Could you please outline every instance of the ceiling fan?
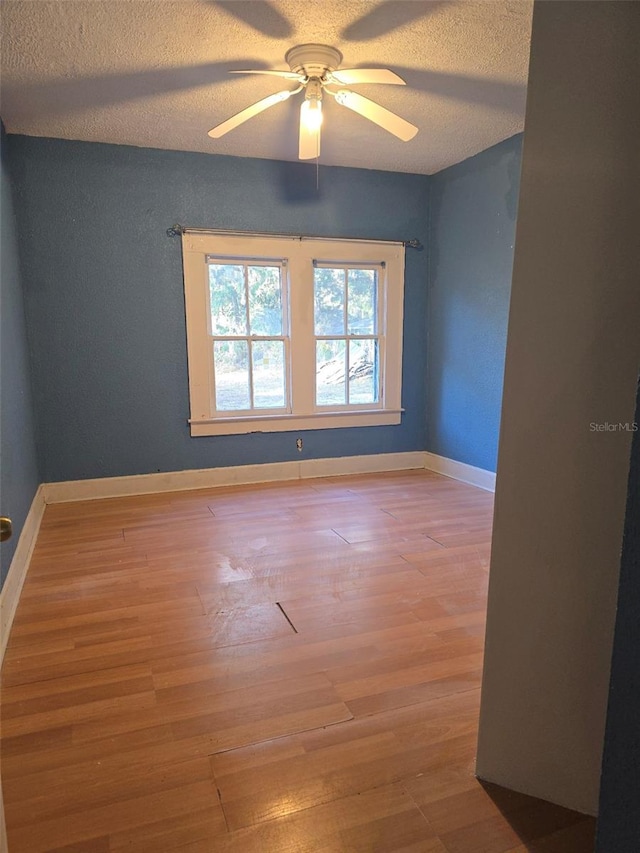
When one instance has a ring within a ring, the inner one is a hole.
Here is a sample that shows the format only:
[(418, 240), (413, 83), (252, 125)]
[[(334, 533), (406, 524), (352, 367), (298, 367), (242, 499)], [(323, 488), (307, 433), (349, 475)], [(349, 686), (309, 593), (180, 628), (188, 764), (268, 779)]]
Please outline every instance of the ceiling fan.
[(258, 74), (278, 77), (297, 82), (299, 86), (269, 95), (214, 127), (208, 134), (211, 138), (220, 138), (254, 116), (304, 90), (304, 99), (301, 106), (299, 138), (299, 159), (313, 159), (319, 157), (322, 119), (322, 101), (325, 94), (334, 98), (337, 103), (363, 116), (403, 141), (410, 141), (418, 131), (417, 127), (379, 104), (343, 86), (364, 83), (405, 85), (405, 81), (390, 69), (339, 69), (343, 58), (340, 51), (333, 47), (317, 44), (304, 44), (292, 48), (284, 55), (291, 71), (271, 70), (241, 70), (229, 72), (239, 74)]

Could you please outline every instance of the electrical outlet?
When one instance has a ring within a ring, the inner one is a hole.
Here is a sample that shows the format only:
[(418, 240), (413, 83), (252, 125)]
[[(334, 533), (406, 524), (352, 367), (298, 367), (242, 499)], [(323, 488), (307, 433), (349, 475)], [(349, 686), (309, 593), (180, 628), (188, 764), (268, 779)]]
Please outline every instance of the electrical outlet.
[(302, 452), (303, 446), (303, 440), (299, 437), (296, 441), (296, 447), (298, 451), (298, 452)]

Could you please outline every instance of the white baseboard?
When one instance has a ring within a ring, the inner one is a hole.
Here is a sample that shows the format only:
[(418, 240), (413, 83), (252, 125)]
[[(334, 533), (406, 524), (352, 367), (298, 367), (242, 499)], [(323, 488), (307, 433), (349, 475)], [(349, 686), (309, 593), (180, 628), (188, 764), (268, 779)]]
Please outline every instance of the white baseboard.
[(473, 485), (488, 491), (495, 492), (496, 474), (492, 472), (464, 463), (460, 462), (425, 451), (424, 456), (424, 468), (468, 484)]
[(141, 494), (209, 488), (232, 485), (253, 484), (276, 481), (400, 470), (424, 468), (423, 451), (414, 452), (380, 454), (271, 463), (195, 470), (191, 470), (43, 484), (44, 497), (47, 504), (71, 501), (96, 499)]
[(329, 458), (313, 460), (305, 460), (300, 463), (300, 478), (308, 478), (338, 476), (349, 474), (382, 473), (380, 472), (419, 469), (424, 467), (422, 450), (413, 452), (402, 452), (346, 457)]
[(35, 493), (31, 506), (24, 523), (14, 555), (4, 584), (0, 593), (0, 663), (2, 662), (13, 620), (38, 534), (40, 525), (46, 504), (43, 485), (40, 485)]

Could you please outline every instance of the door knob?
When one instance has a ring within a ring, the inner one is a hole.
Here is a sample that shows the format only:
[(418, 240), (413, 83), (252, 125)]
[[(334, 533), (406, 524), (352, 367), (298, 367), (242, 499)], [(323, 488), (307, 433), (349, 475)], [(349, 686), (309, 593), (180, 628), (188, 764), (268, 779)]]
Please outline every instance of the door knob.
[(6, 517), (0, 517), (0, 542), (4, 542), (10, 538), (12, 534), (12, 522), (10, 518)]

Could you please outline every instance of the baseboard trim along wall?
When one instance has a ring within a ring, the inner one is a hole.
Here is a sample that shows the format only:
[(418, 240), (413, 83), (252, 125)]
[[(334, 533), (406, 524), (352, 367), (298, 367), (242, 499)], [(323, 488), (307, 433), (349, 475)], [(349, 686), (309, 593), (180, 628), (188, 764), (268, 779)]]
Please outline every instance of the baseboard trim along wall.
[(423, 451), (395, 453), (283, 462), (229, 467), (169, 472), (44, 484), (46, 503), (52, 503), (171, 491), (187, 490), (332, 476), (423, 468)]
[(427, 469), (490, 491), (495, 490), (495, 473), (422, 451), (281, 462), (252, 465), (181, 471), (60, 482), (42, 484), (46, 504), (133, 495), (262, 483), (288, 480), (417, 469)]
[(44, 486), (40, 485), (35, 494), (29, 511), (25, 520), (9, 570), (0, 594), (0, 663), (2, 662), (13, 620), (36, 541), (46, 505), (44, 494)]
[(428, 452), (424, 452), (424, 468), (468, 484), (473, 485), (488, 491), (495, 492), (496, 474), (489, 471)]

